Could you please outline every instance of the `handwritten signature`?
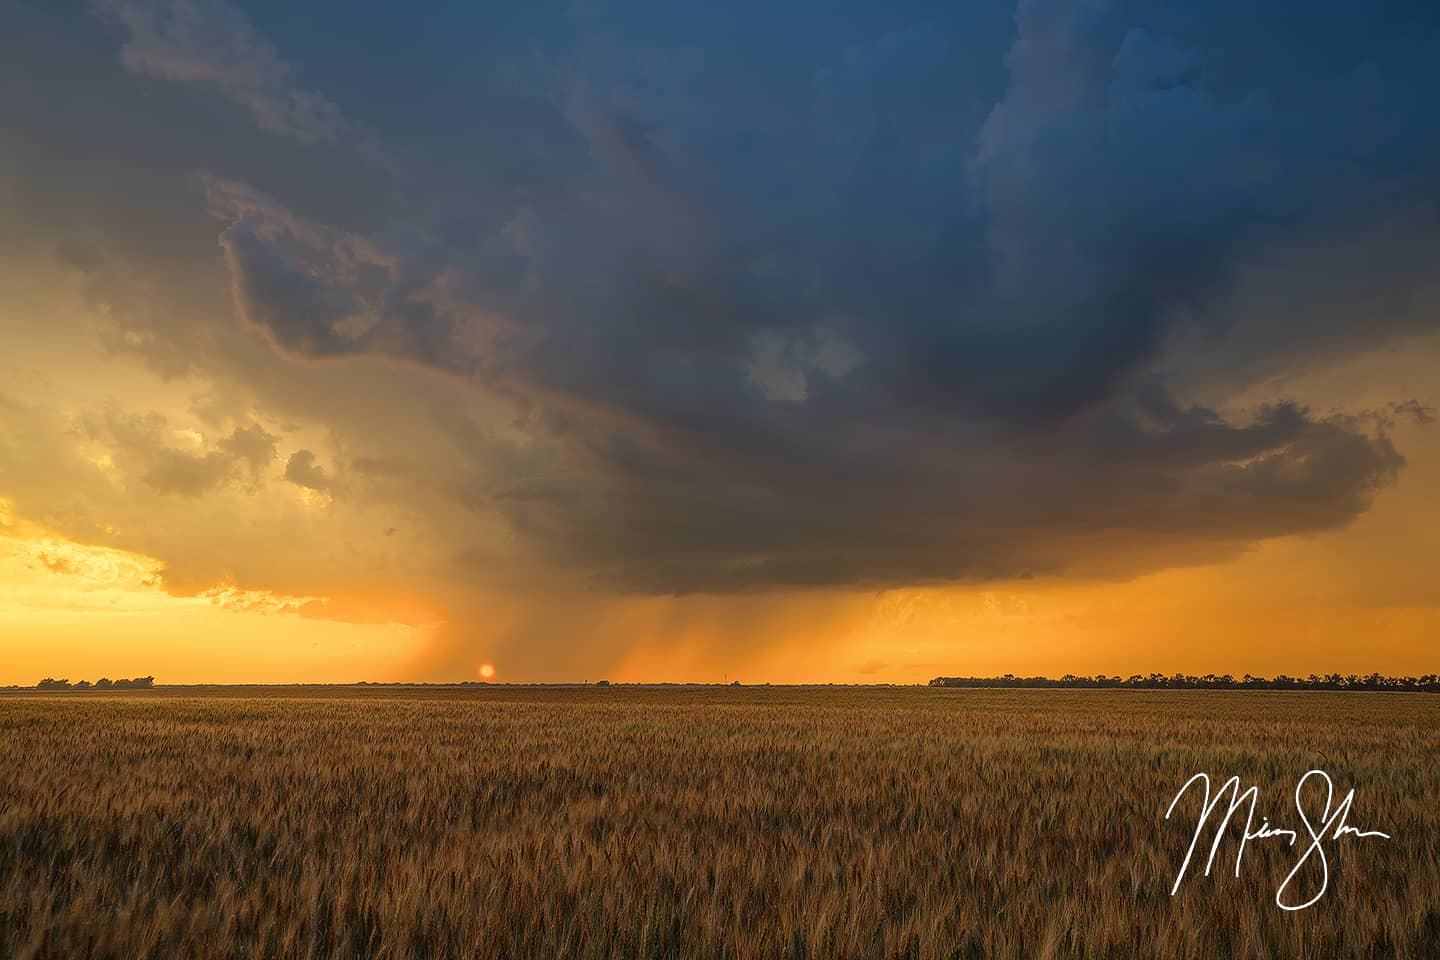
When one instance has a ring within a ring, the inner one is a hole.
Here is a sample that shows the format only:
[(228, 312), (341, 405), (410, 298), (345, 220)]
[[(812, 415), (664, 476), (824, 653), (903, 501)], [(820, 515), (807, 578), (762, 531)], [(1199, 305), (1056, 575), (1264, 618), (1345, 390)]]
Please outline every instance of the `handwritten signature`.
[[(1306, 909), (1320, 900), (1328, 888), (1329, 866), (1324, 847), (1325, 840), (1338, 840), (1347, 835), (1362, 838), (1375, 837), (1391, 839), (1390, 835), (1380, 831), (1362, 831), (1347, 824), (1355, 792), (1352, 787), (1338, 804), (1334, 804), (1334, 787), (1328, 774), (1318, 769), (1312, 769), (1299, 779), (1295, 791), (1295, 806), (1309, 839), (1303, 853), (1277, 889), (1275, 901), (1282, 910), (1295, 911)], [(1299, 831), (1270, 826), (1268, 818), (1262, 817), (1259, 827), (1254, 826), (1259, 787), (1253, 785), (1242, 791), (1239, 776), (1231, 776), (1212, 797), (1210, 777), (1204, 773), (1196, 773), (1179, 789), (1166, 812), (1165, 819), (1169, 820), (1181, 798), (1197, 783), (1203, 786), (1203, 805), (1191, 842), (1172, 886), (1171, 895), (1175, 895), (1188, 870), (1206, 824), (1229, 792), (1229, 804), (1216, 830), (1203, 875), (1209, 876), (1232, 816), (1249, 801), (1244, 830), (1235, 860), (1235, 876), (1238, 877), (1245, 846), (1250, 840), (1286, 837), (1291, 848), (1301, 841)], [(1323, 879), (1318, 892), (1303, 903), (1293, 904), (1287, 901), (1287, 893), (1301, 869), (1312, 856), (1318, 856)], [(1303, 786), (1313, 777), (1320, 777), (1324, 781), (1325, 802), (1318, 821), (1311, 820), (1302, 801)]]

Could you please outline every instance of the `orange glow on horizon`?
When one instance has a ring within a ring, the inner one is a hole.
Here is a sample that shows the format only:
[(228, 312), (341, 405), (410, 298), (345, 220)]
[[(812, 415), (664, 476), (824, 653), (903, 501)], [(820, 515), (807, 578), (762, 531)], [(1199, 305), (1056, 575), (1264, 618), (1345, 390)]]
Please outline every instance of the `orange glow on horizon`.
[[(159, 561), (127, 551), (75, 542), (15, 516), (9, 503), (0, 501), (0, 685), (28, 685), (45, 676), (95, 680), (101, 676), (155, 675), (161, 683), (222, 682), (340, 682), (366, 678), (397, 679), (403, 664), (426, 642), (431, 627), (374, 618), (323, 618), (329, 598), (282, 596), (270, 592), (217, 587), (189, 596), (166, 593)], [(352, 605), (338, 603), (342, 614)]]
[[(428, 571), (403, 581), (330, 562), (356, 527), (337, 524), (327, 512), (345, 504), (301, 503), (292, 516), (290, 491), (239, 516), (223, 552), (272, 582), (305, 584), (289, 594), (258, 588), (245, 578), (172, 584), (157, 557), (113, 546), (86, 544), (25, 518), (13, 500), (0, 498), (0, 684), (31, 684), (45, 675), (75, 679), (154, 674), (160, 683), (491, 679), (502, 662), (506, 681), (776, 682), (922, 683), (935, 675), (1195, 673), (1434, 673), (1440, 627), (1432, 560), (1440, 546), (1440, 440), (1431, 426), (1405, 424), (1394, 429), (1408, 462), (1396, 485), (1379, 492), (1372, 507), (1347, 528), (1259, 543), (1227, 561), (1166, 569), (1127, 581), (1058, 579), (873, 590), (828, 590), (673, 597), (622, 596), (542, 580), (529, 595), (498, 585), (448, 582), (423, 541), (409, 542), (386, 522), (375, 535), (394, 556), (386, 563)], [(298, 539), (274, 555), (275, 536), (244, 538), (264, 510), (281, 517)], [(137, 511), (124, 518), (102, 515), (97, 537), (128, 544), (149, 515)], [(1303, 391), (1363, 407), (1380, 399), (1321, 381)], [(1357, 381), (1384, 383), (1393, 360), (1369, 359)], [(174, 528), (192, 514), (156, 515), (156, 529)], [(222, 536), (224, 530), (180, 527), (196, 539)]]

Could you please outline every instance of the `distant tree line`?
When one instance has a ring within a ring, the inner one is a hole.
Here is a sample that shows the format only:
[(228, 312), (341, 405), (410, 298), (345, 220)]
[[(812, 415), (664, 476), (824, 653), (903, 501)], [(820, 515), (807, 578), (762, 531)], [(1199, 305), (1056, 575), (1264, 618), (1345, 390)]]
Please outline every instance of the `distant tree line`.
[(1392, 677), (1374, 673), (1368, 675), (1312, 674), (1302, 678), (1282, 674), (1269, 678), (1245, 674), (1238, 679), (1231, 675), (1136, 674), (1123, 678), (1118, 675), (1081, 676), (1066, 674), (1057, 679), (1042, 676), (1020, 677), (1008, 673), (999, 677), (936, 677), (928, 684), (933, 687), (989, 688), (998, 687), (1027, 688), (1206, 689), (1388, 691), (1440, 693), (1440, 675)]
[(36, 684), (36, 689), (43, 690), (87, 689), (146, 689), (154, 686), (154, 676), (148, 676), (129, 679), (117, 679), (101, 678), (92, 685), (90, 681), (84, 679), (74, 683), (67, 679), (44, 678)]

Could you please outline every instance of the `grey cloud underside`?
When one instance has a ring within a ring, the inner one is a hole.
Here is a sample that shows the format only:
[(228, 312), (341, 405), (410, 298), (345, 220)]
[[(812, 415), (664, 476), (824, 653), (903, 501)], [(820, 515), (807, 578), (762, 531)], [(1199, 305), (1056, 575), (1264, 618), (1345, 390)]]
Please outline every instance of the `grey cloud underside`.
[(165, 417), (156, 415), (111, 414), (84, 418), (79, 427), (81, 436), (100, 443), (109, 450), (116, 465), (125, 475), (138, 477), (144, 484), (159, 494), (195, 498), (232, 483), (261, 484), (264, 472), (276, 457), (277, 439), (258, 424), (240, 425), (208, 447), (186, 447), (172, 436)]
[(321, 492), (330, 491), (334, 486), (334, 479), (320, 466), (314, 453), (307, 449), (301, 449), (292, 454), (287, 461), (284, 476), (286, 480), (303, 488)]
[(329, 97), (296, 84), (293, 70), (268, 41), (258, 35), (242, 11), (224, 0), (96, 0), (96, 9), (121, 27), (127, 37), (120, 51), (125, 68), (137, 74), (212, 90), (248, 111), (262, 130), (293, 138), (302, 143), (349, 143), (372, 164), (387, 168), (391, 162), (370, 132), (356, 130)]
[[(416, 215), (364, 230), (303, 214), (305, 196), (218, 172), (203, 181), (239, 315), (288, 355), (326, 362), (380, 355), (427, 367), (508, 399), (535, 434), (564, 442), (564, 463), (451, 487), (468, 508), (499, 512), (555, 562), (625, 590), (672, 592), (905, 583), (1083, 572), (1127, 573), (1228, 552), (1261, 538), (1337, 527), (1356, 517), (1403, 466), (1382, 418), (1318, 413), (1279, 397), (1260, 410), (1216, 412), (1225, 390), (1345, 352), (1434, 331), (1440, 296), (1440, 126), (1431, 102), (1440, 81), (1437, 17), (1422, 5), (1050, 3), (849, 17), (831, 4), (786, 14), (758, 4), (748, 11), (618, 11), (560, 54), (521, 64), (514, 102), (490, 94), (474, 140), (439, 128), (435, 147), (484, 164), (484, 179), (402, 177)], [(273, 50), (248, 33), (226, 56), (247, 58), (251, 80), (218, 79), (230, 97), (291, 89)], [(127, 55), (148, 74), (198, 82), (174, 32), (134, 33)], [(290, 459), (287, 478), (323, 490), (315, 462)]]
[[(871, 457), (745, 462), (717, 458), (701, 466), (680, 466), (674, 458), (637, 459), (601, 479), (508, 499), (505, 506), (518, 528), (564, 548), (565, 555), (622, 588), (652, 592), (751, 590), (781, 585), (888, 585), (1066, 574), (1129, 575), (1160, 563), (1223, 557), (1257, 538), (1338, 527), (1365, 509), (1371, 492), (1394, 478), (1403, 461), (1385, 438), (1358, 431), (1352, 423), (1314, 419), (1298, 413), (1244, 429), (1215, 423), (1203, 429), (1180, 426), (1148, 436), (1127, 424), (1123, 451), (1107, 435), (1066, 438), (1059, 449), (1001, 453), (974, 446), (941, 452), (922, 438), (894, 445), (878, 465)], [(1244, 462), (1224, 458), (1254, 451)]]

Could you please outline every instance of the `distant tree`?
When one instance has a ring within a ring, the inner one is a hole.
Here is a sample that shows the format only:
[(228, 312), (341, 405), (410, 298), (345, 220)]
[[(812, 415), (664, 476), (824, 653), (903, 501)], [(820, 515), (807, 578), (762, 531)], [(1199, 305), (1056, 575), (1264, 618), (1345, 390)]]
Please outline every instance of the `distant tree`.
[(95, 685), (97, 689), (109, 689), (113, 684), (109, 678), (103, 677), (97, 680)]
[(608, 679), (602, 679), (597, 681), (595, 685), (601, 687), (606, 687), (612, 684)]
[(1376, 672), (1365, 676), (1332, 674), (1321, 677), (1312, 674), (1304, 679), (1280, 674), (1271, 679), (1245, 674), (1239, 682), (1230, 674), (1194, 676), (1177, 673), (1169, 676), (1158, 673), (1146, 675), (1134, 674), (1123, 680), (1119, 676), (1109, 677), (1103, 674), (1091, 677), (1066, 674), (1057, 680), (1039, 676), (1023, 678), (1008, 674), (997, 677), (935, 677), (928, 684), (935, 687), (1000, 688), (1089, 688), (1094, 687), (1140, 689), (1230, 689), (1331, 690), (1422, 692), (1440, 693), (1440, 675), (1430, 674), (1418, 677), (1387, 677)]

